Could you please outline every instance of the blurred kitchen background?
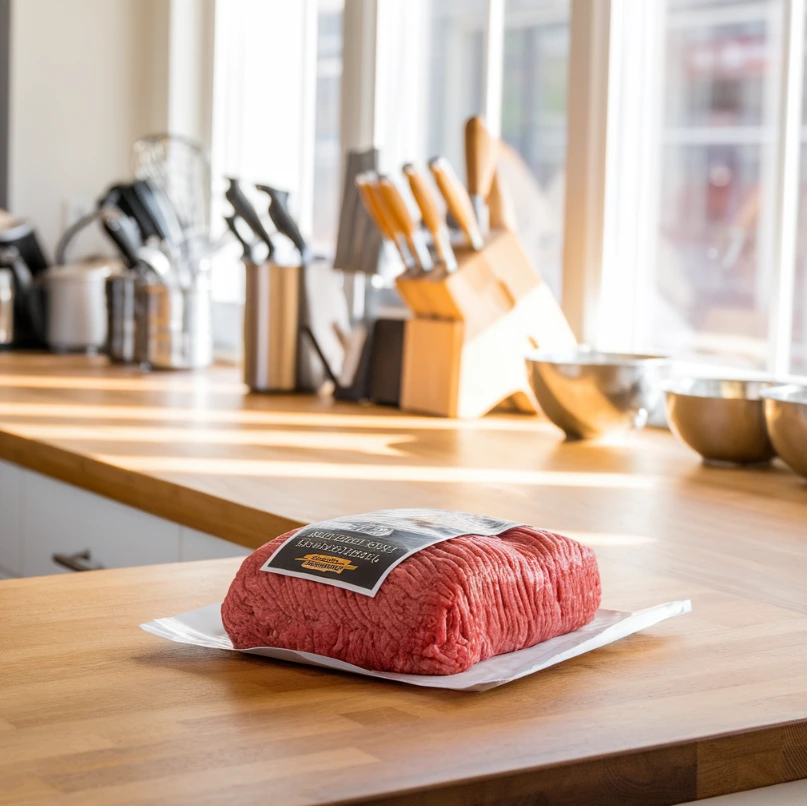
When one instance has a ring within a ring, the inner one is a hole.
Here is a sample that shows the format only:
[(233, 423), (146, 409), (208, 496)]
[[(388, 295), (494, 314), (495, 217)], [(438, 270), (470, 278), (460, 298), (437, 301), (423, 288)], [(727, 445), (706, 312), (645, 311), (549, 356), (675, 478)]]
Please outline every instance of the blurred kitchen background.
[[(0, 0), (0, 207), (35, 224), (42, 247), (50, 256), (66, 229), (92, 210), (107, 187), (133, 178), (133, 144), (147, 135), (166, 132), (198, 142), (207, 157), (210, 240), (218, 246), (210, 263), (214, 337), (219, 350), (238, 349), (245, 280), (238, 246), (225, 229), (227, 175), (288, 190), (289, 208), (316, 254), (326, 260), (336, 249), (346, 152), (376, 147), (384, 171), (442, 153), (464, 174), (463, 124), (470, 115), (483, 114), (492, 132), (508, 144), (501, 169), (514, 199), (521, 241), (559, 300), (579, 338), (608, 348), (667, 353), (678, 359), (785, 374), (807, 372), (807, 162), (801, 158), (807, 136), (804, 120), (804, 4), (778, 0), (637, 0), (633, 9), (604, 20), (596, 0), (16, 0)], [(76, 254), (116, 252), (99, 227), (79, 234)]]

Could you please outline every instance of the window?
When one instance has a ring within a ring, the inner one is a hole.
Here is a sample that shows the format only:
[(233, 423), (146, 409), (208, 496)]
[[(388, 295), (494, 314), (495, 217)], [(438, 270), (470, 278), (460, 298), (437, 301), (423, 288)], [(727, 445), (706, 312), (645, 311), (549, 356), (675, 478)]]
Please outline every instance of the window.
[(775, 223), (770, 214), (775, 183), (781, 40), (781, 3), (776, 0), (721, 2), (714, 0), (670, 0), (666, 21), (664, 106), (660, 153), (661, 175), (658, 237), (649, 319), (653, 327), (644, 334), (646, 347), (682, 356), (707, 356), (753, 368), (765, 367), (768, 355), (767, 342), (774, 268), (773, 246)]
[(339, 216), (341, 148), (340, 140), (343, 27), (343, 0), (322, 0), (319, 5), (317, 21), (315, 136), (314, 149), (314, 181), (312, 227), (312, 236), (315, 247), (320, 251), (332, 253), (335, 249), (335, 242)]
[[(519, 199), (519, 235), (527, 250), (556, 296), (561, 296), (566, 144), (566, 115), (570, 0), (507, 0), (505, 5), (504, 56), (502, 94), (501, 139), (523, 159), (522, 165), (510, 163), (509, 185), (514, 196)], [(523, 171), (523, 162), (530, 168)]]

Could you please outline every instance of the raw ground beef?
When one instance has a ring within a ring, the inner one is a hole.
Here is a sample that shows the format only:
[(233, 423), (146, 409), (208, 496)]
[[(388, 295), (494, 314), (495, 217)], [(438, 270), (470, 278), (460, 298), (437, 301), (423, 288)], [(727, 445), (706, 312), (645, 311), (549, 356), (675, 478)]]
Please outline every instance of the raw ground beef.
[(592, 621), (601, 599), (600, 577), (595, 556), (591, 549), (558, 534), (521, 526), (494, 536), (464, 535), (421, 549), (393, 569), (373, 598), (331, 585), (260, 571), (261, 566), (294, 532), (275, 538), (245, 559), (222, 605), (222, 620), (236, 649), (263, 646), (287, 648), (329, 656), (367, 669), (404, 673), (446, 675), (464, 671), (482, 659), (518, 650), (575, 630)]

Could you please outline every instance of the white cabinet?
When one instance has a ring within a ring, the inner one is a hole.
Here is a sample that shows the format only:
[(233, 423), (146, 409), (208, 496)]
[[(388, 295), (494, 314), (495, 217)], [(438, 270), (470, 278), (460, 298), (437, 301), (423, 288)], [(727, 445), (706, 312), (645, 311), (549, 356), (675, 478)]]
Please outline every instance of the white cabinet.
[(237, 556), (248, 556), (252, 551), (239, 545), (187, 527), (181, 526), (180, 531), (180, 560), (185, 561), (226, 558)]
[(55, 554), (71, 557), (81, 565), (109, 568), (249, 555), (250, 550), (236, 544), (175, 523), (4, 461), (0, 459), (0, 579), (10, 576), (35, 576), (69, 572), (68, 568), (54, 561)]
[(20, 575), (22, 571), (22, 549), (23, 527), (22, 522), (23, 510), (22, 506), (23, 470), (19, 466), (0, 460), (0, 575)]
[(53, 561), (53, 554), (71, 555), (89, 549), (88, 563), (108, 568), (174, 562), (179, 560), (179, 525), (39, 474), (25, 471), (23, 499), (23, 532), (22, 575), (31, 576), (68, 572), (66, 568)]

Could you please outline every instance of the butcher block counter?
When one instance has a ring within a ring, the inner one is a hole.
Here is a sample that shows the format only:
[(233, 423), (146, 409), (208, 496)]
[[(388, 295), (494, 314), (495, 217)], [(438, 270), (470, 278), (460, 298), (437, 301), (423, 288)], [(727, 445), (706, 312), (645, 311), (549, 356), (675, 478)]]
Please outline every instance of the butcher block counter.
[(138, 630), (137, 624), (222, 600), (239, 562), (238, 558), (0, 581), (0, 803), (194, 804), (201, 803), (290, 804), (383, 803), (453, 806), (481, 804), (670, 804), (807, 777), (807, 484), (782, 467), (740, 470), (705, 467), (666, 432), (648, 430), (615, 444), (563, 443), (555, 428), (535, 418), (503, 414), (464, 424), (306, 397), (245, 397), (235, 369), (217, 368), (205, 373), (142, 376), (97, 360), (0, 354), (0, 458), (246, 546), (256, 546), (288, 527), (332, 516), (389, 507), (422, 506), (476, 511), (559, 530), (595, 548), (602, 570), (605, 607), (629, 611), (671, 600), (692, 599), (693, 612), (517, 682), (479, 694), (426, 689), (168, 642)]

